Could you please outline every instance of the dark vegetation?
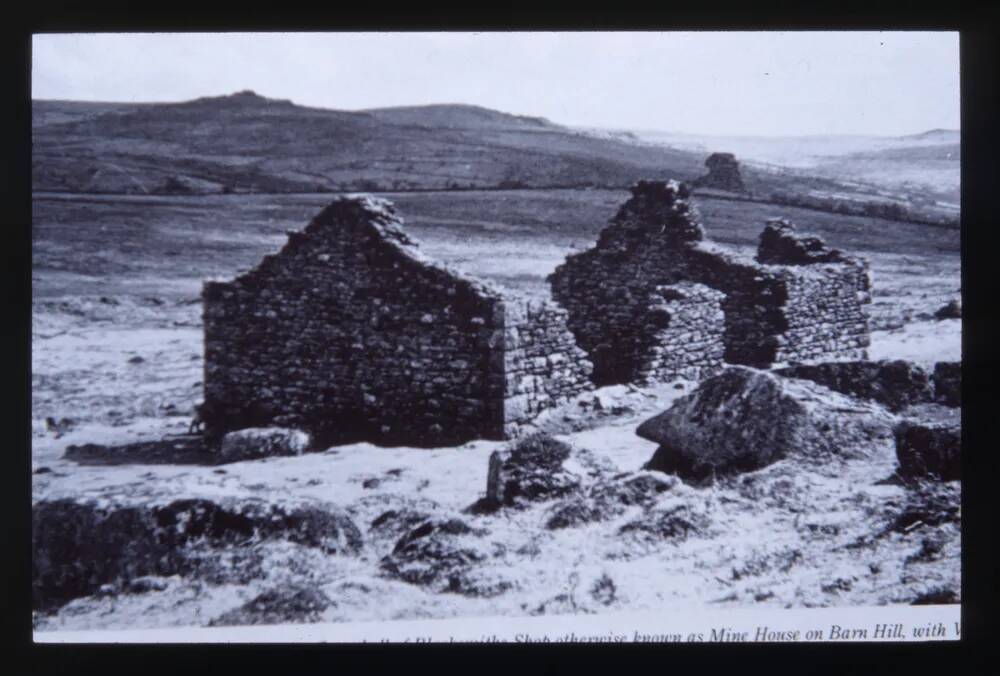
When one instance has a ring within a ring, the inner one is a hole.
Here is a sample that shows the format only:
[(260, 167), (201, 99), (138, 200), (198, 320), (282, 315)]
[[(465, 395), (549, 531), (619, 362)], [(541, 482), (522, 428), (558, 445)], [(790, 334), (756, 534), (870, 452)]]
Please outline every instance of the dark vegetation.
[(832, 197), (780, 191), (771, 192), (766, 198), (756, 198), (779, 205), (789, 205), (846, 215), (875, 217), (887, 220), (912, 222), (956, 229), (960, 227), (960, 218), (956, 215), (946, 215), (915, 205), (908, 205), (897, 201), (885, 199), (839, 199)]
[(427, 106), (352, 112), (311, 108), (245, 93), (169, 104), (86, 104), (57, 101), (33, 102), (33, 187), (38, 191), (144, 194), (315, 192), (482, 188), (624, 186), (642, 177), (685, 178), (699, 173), (702, 158), (692, 153), (652, 147), (641, 147), (582, 134), (539, 118), (521, 117), (466, 105)]
[(233, 501), (215, 502), (205, 499), (181, 499), (162, 505), (113, 505), (67, 499), (35, 503), (32, 513), (33, 561), (33, 601), (36, 608), (45, 609), (60, 605), (70, 599), (91, 594), (105, 584), (126, 584), (134, 578), (150, 575), (171, 575), (187, 571), (205, 547), (216, 548), (269, 539), (283, 539), (309, 547), (316, 547), (328, 554), (357, 552), (362, 544), (361, 534), (349, 517), (338, 509), (327, 505), (284, 506), (253, 501)]

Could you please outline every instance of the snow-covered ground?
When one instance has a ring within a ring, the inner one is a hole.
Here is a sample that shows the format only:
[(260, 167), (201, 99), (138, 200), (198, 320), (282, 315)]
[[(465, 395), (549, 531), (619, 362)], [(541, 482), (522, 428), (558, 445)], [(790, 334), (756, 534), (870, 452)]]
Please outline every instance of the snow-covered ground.
[[(283, 541), (267, 541), (218, 553), (222, 560), (211, 576), (173, 576), (144, 591), (103, 593), (70, 601), (54, 613), (36, 616), (36, 629), (129, 628), (204, 625), (271, 589), (303, 584), (322, 591), (333, 602), (321, 613), (321, 622), (645, 610), (757, 604), (786, 607), (907, 603), (923, 593), (943, 588), (959, 590), (958, 523), (878, 536), (907, 498), (905, 487), (886, 482), (896, 465), (891, 437), (875, 440), (861, 457), (817, 464), (789, 458), (765, 469), (698, 489), (680, 484), (658, 497), (659, 509), (679, 503), (706, 516), (707, 525), (683, 538), (664, 538), (656, 542), (622, 536), (620, 526), (642, 516), (638, 505), (609, 520), (556, 530), (544, 527), (555, 506), (550, 502), (485, 515), (465, 511), (485, 494), (489, 455), (505, 444), (480, 440), (449, 449), (387, 448), (355, 443), (297, 457), (276, 458), (223, 465), (179, 464), (81, 465), (61, 457), (69, 444), (118, 444), (184, 433), (201, 384), (201, 330), (187, 324), (193, 309), (174, 308), (174, 319), (126, 328), (116, 321), (88, 322), (70, 313), (37, 312), (33, 345), (33, 500), (83, 496), (138, 501), (200, 497), (316, 500), (343, 506), (363, 534), (364, 544), (358, 555), (327, 555), (314, 548)], [(646, 389), (618, 386), (585, 396), (547, 415), (541, 423), (575, 448), (567, 467), (583, 474), (596, 467), (601, 477), (640, 470), (656, 446), (635, 436), (635, 426), (690, 390), (693, 384), (677, 382)], [(371, 526), (380, 515), (404, 508), (460, 519), (487, 532), (474, 541), (488, 556), (471, 572), (480, 593), (441, 592), (386, 576), (378, 564), (397, 541)], [(924, 363), (961, 358), (961, 321), (921, 321), (872, 335), (871, 358), (907, 358)], [(926, 555), (928, 538), (945, 544)], [(594, 396), (603, 399), (600, 414), (593, 405)]]
[(891, 359), (901, 359), (915, 362), (926, 367), (933, 367), (934, 363), (941, 361), (962, 361), (962, 321), (958, 319), (945, 319), (913, 322), (898, 329), (872, 332), (869, 356), (872, 360)]

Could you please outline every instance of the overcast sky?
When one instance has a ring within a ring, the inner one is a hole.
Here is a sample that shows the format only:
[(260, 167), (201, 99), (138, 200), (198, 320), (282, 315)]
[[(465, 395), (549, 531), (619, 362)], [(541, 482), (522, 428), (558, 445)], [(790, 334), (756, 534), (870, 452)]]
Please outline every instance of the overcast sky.
[(469, 103), (518, 114), (542, 116), (567, 125), (714, 134), (792, 135), (807, 134), (910, 134), (934, 128), (959, 129), (959, 38), (956, 32), (837, 32), (619, 33), (505, 33), (91, 34), (35, 35), (33, 42), (33, 98), (114, 101), (178, 101), (251, 89), (262, 95), (319, 107), (349, 109), (434, 103)]

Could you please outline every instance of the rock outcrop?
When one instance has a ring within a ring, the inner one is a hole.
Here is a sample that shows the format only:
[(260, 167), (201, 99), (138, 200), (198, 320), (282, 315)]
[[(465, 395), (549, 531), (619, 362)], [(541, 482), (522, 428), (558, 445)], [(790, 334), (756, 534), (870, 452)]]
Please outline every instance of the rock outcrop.
[(475, 568), (489, 559), (491, 555), (488, 545), (482, 542), (481, 537), (489, 533), (486, 529), (472, 527), (460, 518), (432, 517), (423, 521), (400, 538), (391, 553), (382, 558), (379, 564), (381, 571), (387, 576), (415, 585), (427, 587), (433, 591), (457, 593), (470, 596), (489, 596), (502, 590), (502, 585), (494, 586), (481, 584), (474, 574)]
[(665, 540), (682, 540), (693, 534), (703, 532), (708, 528), (710, 521), (704, 510), (700, 510), (685, 502), (677, 501), (646, 511), (638, 518), (625, 523), (618, 530), (619, 535), (647, 543)]
[(948, 481), (961, 479), (961, 419), (959, 410), (931, 404), (907, 410), (907, 417), (894, 428), (897, 456), (899, 464), (898, 473), (904, 479), (928, 478)]
[(962, 310), (961, 301), (953, 299), (937, 310), (934, 315), (936, 319), (940, 320), (945, 319), (962, 319)]
[(730, 367), (718, 375), (703, 382), (694, 392), (677, 400), (670, 409), (642, 423), (636, 431), (640, 437), (661, 444), (645, 468), (675, 474), (682, 478), (697, 481), (716, 476), (757, 470), (789, 456), (820, 457), (827, 455), (849, 455), (855, 447), (875, 437), (889, 435), (891, 419), (888, 413), (880, 415), (876, 407), (864, 408), (847, 398), (807, 382), (784, 379), (771, 373), (744, 367)]
[(958, 362), (940, 362), (936, 363), (933, 374), (935, 401), (946, 406), (961, 407), (961, 395), (962, 363)]
[(81, 498), (42, 501), (34, 505), (32, 512), (33, 559), (32, 564), (33, 606), (37, 609), (51, 608), (76, 597), (89, 595), (105, 584), (115, 582), (127, 583), (134, 578), (150, 575), (172, 575), (185, 571), (192, 556), (205, 549), (273, 539), (286, 540), (334, 554), (354, 554), (361, 548), (361, 533), (348, 515), (333, 505), (310, 502), (270, 504), (258, 500), (229, 498), (217, 501), (201, 498), (181, 499), (160, 503), (137, 503)]
[(647, 509), (653, 506), (662, 495), (677, 490), (679, 482), (676, 478), (658, 473), (643, 471), (596, 482), (586, 490), (575, 493), (554, 505), (546, 522), (546, 528), (553, 530), (574, 527), (589, 523), (608, 520), (623, 514), (628, 507), (639, 506)]
[(745, 192), (746, 190), (739, 168), (739, 164), (735, 157), (732, 153), (717, 152), (709, 155), (705, 162), (709, 173), (692, 181), (694, 187), (710, 188), (732, 192)]
[(228, 626), (271, 625), (295, 623), (314, 623), (319, 621), (324, 610), (336, 604), (320, 590), (311, 586), (293, 585), (268, 590), (239, 607), (223, 614), (210, 622), (208, 626)]

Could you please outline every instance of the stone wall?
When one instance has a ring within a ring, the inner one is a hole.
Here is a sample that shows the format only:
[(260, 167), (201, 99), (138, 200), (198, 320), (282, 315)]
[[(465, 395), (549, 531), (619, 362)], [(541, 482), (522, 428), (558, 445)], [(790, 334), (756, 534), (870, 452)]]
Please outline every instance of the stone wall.
[(934, 392), (931, 378), (925, 369), (911, 362), (900, 360), (886, 361), (847, 361), (793, 366), (776, 370), (778, 374), (786, 377), (809, 380), (835, 391), (855, 397), (876, 401), (883, 404), (891, 410), (898, 411), (913, 405), (928, 403), (934, 400)]
[(277, 254), (265, 257), (257, 268), (229, 282), (206, 282), (204, 289), (205, 367), (203, 415), (210, 440), (237, 428), (277, 426), (307, 429), (319, 445), (364, 440), (387, 444), (442, 445), (476, 438), (507, 439), (538, 412), (590, 387), (590, 364), (566, 327), (566, 313), (555, 304), (521, 302), (486, 284), (464, 276), (422, 256), (388, 201), (367, 197), (337, 198), (302, 231), (290, 233), (288, 244)]
[[(642, 181), (632, 188), (632, 195), (599, 236), (594, 248), (571, 256), (550, 276), (554, 299), (569, 310), (569, 327), (594, 363), (594, 379), (599, 384), (634, 381), (647, 358), (637, 345), (653, 348), (643, 335), (651, 296), (661, 287), (690, 281), (722, 292), (724, 358), (727, 362), (766, 368), (776, 363), (835, 358), (865, 358), (869, 332), (861, 304), (870, 302), (868, 264), (836, 254), (836, 261), (819, 239), (811, 238), (802, 246), (824, 262), (792, 261), (783, 251), (799, 252), (793, 226), (783, 222), (781, 247), (771, 248), (772, 233), (764, 241), (766, 264), (705, 241), (698, 211), (688, 202), (689, 192), (684, 184)], [(654, 377), (671, 377), (667, 368)], [(778, 228), (769, 224), (765, 234)]]
[(594, 364), (594, 380), (598, 384), (632, 382), (638, 373), (636, 346), (642, 342), (646, 314), (650, 308), (650, 297), (658, 287), (683, 281), (677, 253), (687, 243), (699, 241), (703, 235), (698, 219), (690, 216), (686, 187), (654, 182), (642, 182), (633, 189), (633, 197), (623, 205), (608, 227), (602, 230), (594, 248), (568, 257), (550, 277), (553, 298), (569, 312), (568, 324), (578, 343), (589, 355)]
[(757, 261), (782, 280), (786, 298), (781, 310), (785, 327), (776, 342), (776, 351), (772, 361), (783, 363), (808, 362), (830, 357), (841, 359), (865, 359), (870, 341), (867, 317), (862, 306), (871, 302), (871, 279), (867, 263), (828, 247), (822, 239), (798, 234), (794, 225), (783, 219), (771, 219), (766, 224), (760, 238)]
[(519, 436), (530, 421), (546, 409), (554, 407), (580, 393), (592, 389), (592, 366), (585, 352), (579, 348), (567, 327), (567, 313), (562, 307), (546, 301), (508, 299), (505, 303), (504, 328), (505, 332), (503, 369), (506, 383), (504, 408), (505, 433), (508, 438)]
[(634, 358), (636, 365), (636, 382), (643, 384), (680, 378), (699, 380), (714, 374), (722, 365), (725, 348), (723, 340), (725, 325), (721, 302), (726, 297), (723, 293), (700, 284), (685, 282), (679, 284), (658, 286), (650, 298), (645, 322), (640, 332)]
[(502, 351), (503, 309), (500, 293), (479, 282), (467, 279), (423, 257), (403, 231), (390, 203), (372, 198), (339, 198), (323, 210), (303, 231), (290, 233), (288, 244), (276, 255), (266, 256), (257, 268), (229, 282), (207, 282), (204, 291), (206, 433), (212, 438), (233, 429), (274, 425), (303, 428), (325, 443), (367, 439), (381, 442), (435, 445), (479, 437), (502, 438), (504, 381), (491, 368)]
[(915, 363), (903, 360), (883, 361), (843, 361), (794, 366), (778, 369), (777, 373), (787, 377), (811, 380), (830, 389), (852, 396), (876, 401), (885, 405), (891, 410), (900, 411), (908, 407), (934, 403), (949, 407), (961, 407), (961, 362), (936, 362), (932, 372)]
[(861, 299), (868, 298), (866, 273), (848, 266), (815, 266), (784, 277), (787, 292), (787, 300), (782, 309), (786, 327), (779, 337), (773, 361), (779, 363), (807, 362), (834, 357), (840, 359), (865, 359), (870, 341), (867, 316), (863, 311)]

